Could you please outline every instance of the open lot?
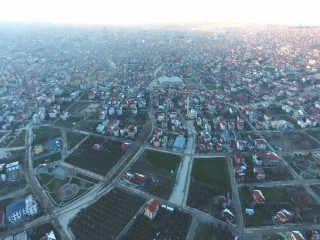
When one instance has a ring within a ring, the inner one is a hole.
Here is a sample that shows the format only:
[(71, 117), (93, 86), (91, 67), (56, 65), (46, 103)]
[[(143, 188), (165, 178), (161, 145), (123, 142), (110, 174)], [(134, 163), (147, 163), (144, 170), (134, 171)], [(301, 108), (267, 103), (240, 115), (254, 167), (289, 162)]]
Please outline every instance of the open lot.
[(179, 155), (161, 152), (159, 151), (147, 150), (144, 155), (144, 159), (145, 163), (149, 164), (154, 167), (163, 170), (172, 171), (170, 170), (176, 171), (179, 165), (181, 160), (181, 156)]
[(192, 178), (190, 183), (187, 202), (187, 205), (191, 207), (196, 208), (213, 216), (220, 218), (220, 213), (223, 208), (223, 200), (231, 189), (230, 181), (227, 169), (226, 162), (226, 158), (222, 157), (218, 158), (198, 158), (194, 159), (193, 163), (192, 174), (191, 173)]
[(52, 139), (57, 138), (61, 138), (61, 132), (59, 129), (51, 127), (45, 126), (46, 127), (42, 127), (33, 129), (34, 138), (32, 144), (33, 146), (41, 144), (42, 145), (46, 145)]
[(61, 158), (61, 153), (60, 151), (58, 152), (51, 153), (44, 155), (46, 156), (42, 156), (35, 158), (33, 158), (33, 167), (37, 167), (40, 164), (49, 163), (60, 160)]
[[(279, 188), (276, 187), (272, 188), (257, 188), (261, 190), (266, 200), (265, 204), (253, 205), (252, 189), (245, 187), (239, 188), (239, 194), (243, 212), (244, 219), (246, 227), (265, 226), (269, 225), (273, 225), (272, 217), (280, 210), (285, 209), (293, 213), (294, 216), (291, 222), (296, 223), (314, 223), (314, 219), (318, 223), (320, 220), (320, 216), (316, 216), (320, 208), (316, 205), (314, 200), (302, 187), (298, 186), (291, 186), (293, 187)], [(254, 215), (250, 216), (245, 213), (245, 208), (254, 208)]]
[[(292, 155), (292, 152), (292, 151), (307, 150), (315, 149), (320, 147), (320, 145), (306, 134), (302, 132), (299, 132), (295, 131), (293, 132), (271, 133), (264, 134), (264, 136), (268, 142), (272, 145), (276, 145), (281, 147), (283, 149), (283, 153), (286, 155)], [(291, 154), (287, 154), (287, 153), (291, 153)]]
[(70, 106), (69, 112), (73, 115), (77, 115), (83, 110), (87, 108), (91, 103), (89, 102), (75, 102), (71, 108)]
[(196, 234), (194, 239), (205, 240), (210, 240), (214, 239), (219, 240), (234, 240), (234, 238), (229, 230), (214, 226), (213, 224), (201, 222), (201, 224), (200, 222), (196, 231)]
[(319, 141), (320, 141), (320, 129), (318, 128), (319, 129), (314, 129), (307, 131), (308, 134), (315, 138)]
[(192, 171), (192, 178), (196, 181), (203, 184), (220, 189), (227, 191), (230, 191), (231, 189), (230, 181), (225, 157), (218, 157), (216, 158), (195, 158), (193, 162)]
[(93, 204), (82, 210), (78, 214), (70, 223), (70, 227), (74, 235), (77, 240), (85, 240), (89, 239), (94, 240), (107, 240), (116, 239), (122, 230), (134, 216), (146, 201), (144, 198), (125, 191), (120, 189), (113, 189)]
[(311, 157), (312, 156), (299, 154), (294, 154), (293, 156), (287, 157), (285, 158), (290, 165), (302, 178), (307, 179), (316, 179), (320, 177), (320, 168), (319, 161), (316, 160)]
[(137, 217), (135, 221), (127, 233), (120, 239), (127, 240), (139, 240), (162, 239), (186, 239), (188, 232), (192, 219), (191, 215), (180, 211), (176, 209), (172, 212), (170, 212), (160, 207), (158, 212), (155, 218), (151, 222), (145, 215), (141, 214)]
[(75, 132), (68, 131), (66, 132), (67, 142), (67, 147), (68, 151), (69, 151), (79, 143), (86, 135)]
[[(95, 137), (91, 136), (83, 142), (78, 149), (65, 159), (66, 162), (76, 166), (93, 172), (101, 175), (105, 175), (116, 163), (122, 156), (125, 151), (121, 149), (121, 142), (112, 141), (101, 137)], [(93, 147), (96, 146), (96, 148)]]
[(74, 128), (76, 124), (77, 124), (82, 120), (84, 119), (82, 117), (74, 116), (70, 116), (67, 120), (63, 121), (65, 120), (59, 119), (55, 124), (55, 126), (59, 127), (70, 128)]

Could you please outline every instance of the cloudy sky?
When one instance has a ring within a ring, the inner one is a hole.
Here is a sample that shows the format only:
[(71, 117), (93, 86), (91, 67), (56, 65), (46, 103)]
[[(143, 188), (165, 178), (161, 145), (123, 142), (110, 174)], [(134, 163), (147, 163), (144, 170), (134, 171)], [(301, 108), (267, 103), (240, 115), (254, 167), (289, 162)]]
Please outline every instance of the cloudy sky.
[(0, 21), (52, 22), (63, 23), (82, 23), (93, 24), (97, 23), (110, 24), (134, 24), (165, 23), (200, 22), (206, 21), (223, 22), (245, 22), (291, 24), (320, 24), (320, 16), (319, 12), (320, 2), (319, 0), (227, 0), (121, 0), (0, 0)]

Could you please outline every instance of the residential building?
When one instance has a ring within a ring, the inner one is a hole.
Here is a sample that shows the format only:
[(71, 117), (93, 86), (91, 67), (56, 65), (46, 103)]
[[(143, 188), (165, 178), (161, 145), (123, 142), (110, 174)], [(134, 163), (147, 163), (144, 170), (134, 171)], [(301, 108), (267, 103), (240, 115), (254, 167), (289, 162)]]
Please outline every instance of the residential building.
[(174, 152), (175, 151), (182, 152), (184, 151), (185, 143), (185, 137), (181, 135), (178, 135), (175, 140), (173, 147)]
[(253, 170), (254, 174), (256, 178), (256, 179), (260, 180), (264, 180), (266, 176), (263, 169), (261, 167), (257, 166), (258, 167), (254, 167)]
[(146, 206), (145, 209), (144, 215), (150, 219), (151, 220), (153, 220), (157, 214), (159, 210), (159, 204), (158, 200), (154, 199), (151, 199)]
[(6, 207), (6, 215), (10, 223), (13, 223), (27, 216), (32, 216), (37, 214), (38, 212), (37, 204), (35, 200), (33, 198), (31, 194), (24, 199), (20, 199), (14, 202)]
[(264, 204), (265, 202), (265, 198), (261, 191), (262, 190), (253, 190), (253, 195), (254, 203), (257, 204)]
[(290, 240), (305, 240), (305, 239), (301, 232), (299, 231), (292, 231), (291, 233)]
[(287, 223), (291, 221), (293, 217), (293, 214), (285, 209), (281, 209), (283, 210), (277, 212), (274, 218), (275, 222), (279, 224), (282, 224)]
[(234, 154), (234, 158), (235, 164), (236, 164), (240, 165), (244, 163), (244, 157), (242, 153), (240, 152), (235, 152)]
[(233, 213), (227, 208), (223, 209), (225, 210), (222, 210), (221, 214), (224, 219), (229, 223), (232, 223), (235, 219), (235, 217)]

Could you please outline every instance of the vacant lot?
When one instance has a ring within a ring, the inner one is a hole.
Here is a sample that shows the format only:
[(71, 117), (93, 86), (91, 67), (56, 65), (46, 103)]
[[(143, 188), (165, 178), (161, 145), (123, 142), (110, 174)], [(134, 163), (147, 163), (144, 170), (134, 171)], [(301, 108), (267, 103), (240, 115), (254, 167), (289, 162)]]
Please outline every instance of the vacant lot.
[(231, 187), (226, 162), (226, 158), (222, 157), (217, 157), (219, 158), (195, 158), (193, 162), (192, 173), (192, 178), (197, 181), (204, 184), (217, 188), (222, 189), (226, 191), (230, 191)]
[(67, 142), (67, 147), (68, 151), (69, 151), (79, 143), (86, 135), (75, 132), (68, 131), (66, 132)]
[[(117, 162), (121, 158), (125, 151), (121, 149), (121, 142), (112, 141), (101, 137), (95, 137), (91, 136), (83, 142), (79, 148), (64, 160), (68, 163), (76, 166), (93, 172), (101, 175), (105, 175)], [(94, 149), (94, 145), (98, 147)]]
[(75, 103), (74, 103), (72, 107), (69, 110), (70, 113), (74, 115), (78, 115), (81, 111), (87, 108), (91, 103), (87, 102), (77, 102)]
[(178, 210), (171, 212), (160, 207), (158, 214), (151, 222), (147, 217), (142, 214), (139, 215), (127, 233), (120, 239), (127, 240), (139, 240), (162, 239), (186, 239), (188, 232), (192, 219), (191, 215), (182, 212)]
[(128, 223), (142, 206), (145, 202), (145, 199), (141, 197), (120, 189), (113, 189), (93, 204), (87, 208), (82, 210), (70, 223), (70, 227), (74, 235), (77, 240), (85, 240), (89, 239), (94, 240), (107, 240), (116, 239), (122, 230)]
[(48, 143), (50, 140), (58, 137), (61, 138), (61, 131), (58, 129), (50, 127), (44, 126), (46, 127), (42, 127), (34, 129), (33, 130), (34, 137), (32, 145), (34, 146), (39, 144), (44, 145), (48, 144)]
[(296, 131), (294, 132), (273, 133), (269, 133), (265, 135), (264, 135), (267, 141), (272, 145), (277, 145), (283, 148), (284, 154), (288, 152), (302, 150), (309, 150), (319, 148), (320, 145), (306, 134), (302, 132), (298, 132)]
[(144, 155), (145, 162), (156, 168), (163, 170), (172, 171), (170, 170), (176, 171), (181, 160), (181, 156), (179, 155), (161, 152), (159, 151), (147, 150)]

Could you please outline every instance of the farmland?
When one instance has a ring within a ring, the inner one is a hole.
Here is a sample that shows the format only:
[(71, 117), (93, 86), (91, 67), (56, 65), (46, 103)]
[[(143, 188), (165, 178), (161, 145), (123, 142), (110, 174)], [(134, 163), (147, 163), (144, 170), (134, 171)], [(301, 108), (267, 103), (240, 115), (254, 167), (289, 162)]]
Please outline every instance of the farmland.
[(173, 212), (160, 208), (155, 218), (151, 222), (147, 217), (142, 214), (139, 215), (127, 233), (120, 239), (127, 240), (138, 240), (161, 239), (186, 239), (188, 232), (192, 219), (191, 215), (182, 212), (176, 209)]
[[(93, 172), (101, 175), (105, 175), (116, 163), (121, 157), (124, 153), (124, 150), (121, 149), (121, 142), (112, 141), (101, 137), (95, 137), (91, 136), (82, 143), (79, 148), (64, 160), (68, 163), (76, 166)], [(93, 148), (94, 144), (98, 149), (94, 150)]]
[(81, 240), (85, 240), (89, 239), (96, 240), (100, 240), (116, 239), (122, 230), (144, 204), (146, 200), (141, 197), (119, 189), (113, 189), (87, 208), (80, 211), (70, 224), (70, 227), (76, 239)]

